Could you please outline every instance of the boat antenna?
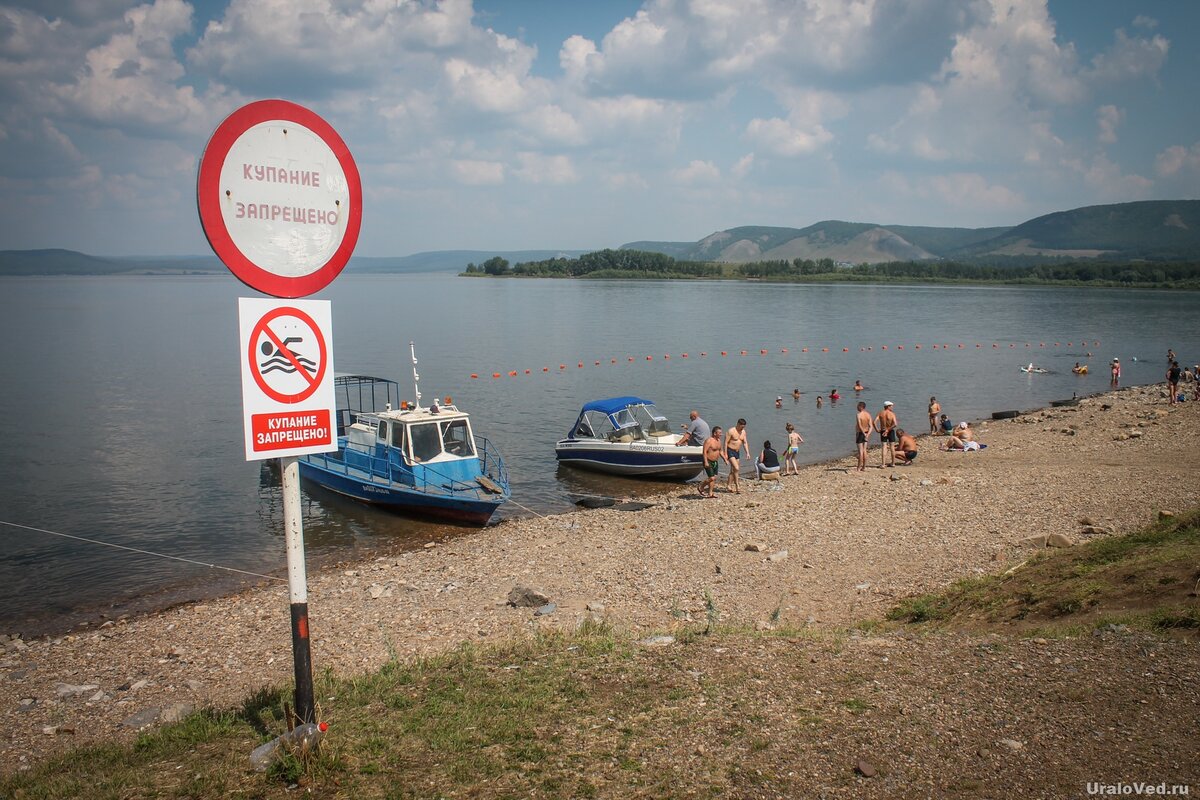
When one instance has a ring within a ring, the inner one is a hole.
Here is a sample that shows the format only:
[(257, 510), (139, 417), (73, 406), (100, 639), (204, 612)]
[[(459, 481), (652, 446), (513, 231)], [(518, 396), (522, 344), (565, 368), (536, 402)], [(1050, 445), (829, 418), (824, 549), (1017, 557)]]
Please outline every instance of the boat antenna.
[(415, 346), (414, 342), (410, 341), (410, 349), (413, 368), (414, 392), (416, 409), (420, 408), (421, 393), (419, 391), (419, 375), (416, 367), (418, 360), (415, 354)]

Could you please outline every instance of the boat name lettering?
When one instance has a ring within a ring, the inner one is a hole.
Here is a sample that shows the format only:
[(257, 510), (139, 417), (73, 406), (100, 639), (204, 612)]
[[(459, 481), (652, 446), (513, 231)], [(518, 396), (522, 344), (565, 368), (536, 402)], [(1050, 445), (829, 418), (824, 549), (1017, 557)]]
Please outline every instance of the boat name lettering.
[(246, 203), (236, 202), (235, 219), (253, 219), (288, 222), (302, 224), (327, 225), (336, 225), (339, 219), (338, 212), (321, 209), (289, 206), (281, 206), (277, 204), (257, 203)]
[(302, 186), (320, 187), (320, 173), (312, 170), (298, 170), (279, 167), (243, 163), (243, 180), (273, 183), (281, 183)]

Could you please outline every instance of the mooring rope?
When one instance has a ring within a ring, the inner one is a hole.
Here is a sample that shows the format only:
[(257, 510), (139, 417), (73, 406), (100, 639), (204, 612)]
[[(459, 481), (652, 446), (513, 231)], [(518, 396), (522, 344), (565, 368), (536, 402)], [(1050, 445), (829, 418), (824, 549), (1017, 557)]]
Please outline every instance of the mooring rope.
[(242, 574), (279, 582), (287, 582), (287, 579), (255, 572), (201, 561), (127, 546), (81, 536), (63, 533), (21, 524), (0, 520), (0, 525), (8, 526), (89, 543), (142, 554), (164, 559), (179, 561), (209, 568)]

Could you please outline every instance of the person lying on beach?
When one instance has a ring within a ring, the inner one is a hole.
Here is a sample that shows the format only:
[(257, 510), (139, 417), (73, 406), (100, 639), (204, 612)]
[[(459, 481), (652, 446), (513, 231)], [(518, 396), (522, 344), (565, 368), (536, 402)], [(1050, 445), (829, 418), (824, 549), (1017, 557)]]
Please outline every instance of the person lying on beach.
[(896, 432), (898, 436), (898, 442), (896, 445), (896, 456), (901, 465), (910, 465), (917, 456), (918, 452), (918, 444), (915, 437), (907, 433), (904, 429), (898, 428)]

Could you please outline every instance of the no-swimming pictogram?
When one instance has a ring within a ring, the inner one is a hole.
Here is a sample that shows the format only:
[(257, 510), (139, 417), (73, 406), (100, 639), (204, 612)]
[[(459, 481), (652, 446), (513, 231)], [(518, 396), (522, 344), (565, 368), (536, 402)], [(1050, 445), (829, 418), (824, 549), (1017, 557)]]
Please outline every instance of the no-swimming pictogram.
[(319, 326), (308, 314), (297, 308), (284, 306), (269, 311), (255, 325), (250, 336), (248, 356), (251, 376), (266, 396), (280, 403), (290, 404), (302, 402), (314, 394), (321, 384), (328, 364), (327, 345)]

